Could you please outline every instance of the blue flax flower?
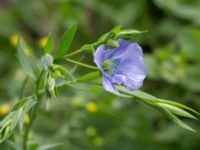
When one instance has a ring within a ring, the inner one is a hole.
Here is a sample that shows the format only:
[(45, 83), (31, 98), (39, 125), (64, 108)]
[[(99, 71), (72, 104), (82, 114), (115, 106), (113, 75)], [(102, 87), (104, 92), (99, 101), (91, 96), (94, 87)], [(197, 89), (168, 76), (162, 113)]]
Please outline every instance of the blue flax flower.
[(119, 46), (116, 48), (110, 49), (106, 49), (104, 45), (100, 45), (97, 49), (94, 55), (94, 61), (100, 70), (102, 74), (102, 81), (104, 89), (109, 92), (119, 95), (119, 93), (115, 86), (114, 87), (115, 84), (124, 86), (128, 89), (132, 91), (139, 89), (143, 84), (143, 81), (146, 75), (146, 68), (143, 59), (143, 53), (141, 47), (136, 43), (129, 43), (126, 41), (122, 39), (118, 39)]

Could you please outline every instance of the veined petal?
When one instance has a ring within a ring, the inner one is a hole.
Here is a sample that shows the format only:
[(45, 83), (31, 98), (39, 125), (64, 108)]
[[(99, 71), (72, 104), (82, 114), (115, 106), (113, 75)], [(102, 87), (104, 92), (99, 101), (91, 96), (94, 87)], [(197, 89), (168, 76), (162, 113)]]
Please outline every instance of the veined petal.
[(124, 84), (126, 88), (132, 91), (137, 90), (142, 87), (143, 83), (143, 80), (142, 80), (135, 82), (133, 81), (135, 80), (132, 80), (128, 78), (127, 78)]
[(100, 45), (97, 49), (94, 55), (94, 61), (99, 69), (102, 70), (102, 66), (101, 65), (102, 63), (105, 59), (105, 53), (106, 53), (104, 45)]
[(104, 74), (103, 76), (103, 80), (102, 78), (103, 84), (103, 86), (105, 90), (114, 94), (119, 95), (120, 95), (116, 88), (114, 86), (108, 78), (108, 76), (107, 78)]
[[(140, 88), (143, 84), (143, 81), (146, 76), (146, 69), (143, 58), (143, 53), (141, 47), (136, 43), (129, 44), (129, 43), (122, 39), (118, 39), (119, 45), (119, 47), (108, 50), (105, 50), (105, 48), (103, 45), (99, 46), (94, 56), (94, 60), (97, 65), (97, 67), (101, 70), (103, 78), (102, 79), (104, 89), (109, 92), (113, 93), (117, 95), (120, 95), (116, 88), (115, 88), (114, 84), (123, 85), (128, 89), (131, 90), (136, 90)], [(109, 71), (105, 71), (106, 67), (109, 68)], [(105, 64), (104, 68), (101, 66)]]

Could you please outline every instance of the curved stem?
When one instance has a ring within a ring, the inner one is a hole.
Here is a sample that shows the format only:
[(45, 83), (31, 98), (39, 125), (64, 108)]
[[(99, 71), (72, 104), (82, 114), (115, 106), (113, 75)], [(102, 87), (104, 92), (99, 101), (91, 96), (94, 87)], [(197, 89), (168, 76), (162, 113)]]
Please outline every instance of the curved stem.
[(71, 63), (73, 63), (77, 65), (85, 67), (91, 69), (99, 70), (97, 67), (86, 64), (79, 62), (68, 58), (65, 60)]
[[(63, 57), (65, 59), (69, 57), (73, 56), (80, 53), (84, 51), (83, 47), (73, 52), (68, 54)], [(101, 41), (102, 42), (96, 41), (98, 42), (95, 42), (91, 44), (90, 43), (91, 47), (95, 48), (101, 44), (105, 43)]]
[(63, 57), (64, 59), (70, 57), (79, 53), (83, 51), (83, 49), (79, 49), (75, 51), (66, 55)]
[(36, 119), (37, 111), (40, 105), (41, 101), (40, 98), (41, 100), (41, 95), (39, 89), (39, 84), (43, 74), (43, 70), (40, 74), (36, 83), (36, 93), (37, 103), (35, 105), (32, 109), (31, 115), (30, 122), (26, 128), (25, 131), (23, 139), (23, 150), (27, 150), (28, 148), (27, 146), (29, 134), (35, 120)]

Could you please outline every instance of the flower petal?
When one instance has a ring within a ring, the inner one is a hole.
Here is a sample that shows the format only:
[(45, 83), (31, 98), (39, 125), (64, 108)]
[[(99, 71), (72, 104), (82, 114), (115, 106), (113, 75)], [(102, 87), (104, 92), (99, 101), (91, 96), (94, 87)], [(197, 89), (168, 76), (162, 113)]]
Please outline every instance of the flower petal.
[(102, 63), (105, 59), (105, 53), (106, 53), (104, 45), (100, 45), (97, 49), (94, 55), (94, 61), (99, 69), (102, 70), (102, 66), (101, 65)]
[(132, 80), (129, 78), (127, 78), (124, 84), (126, 88), (132, 91), (137, 90), (142, 87), (143, 83), (143, 79), (141, 80), (137, 80), (139, 81)]
[(108, 78), (108, 76), (107, 78), (104, 74), (103, 77), (103, 79), (102, 80), (104, 89), (107, 91), (117, 95), (120, 95), (116, 88), (114, 86)]
[(119, 58), (112, 61), (115, 65), (117, 69), (116, 68), (116, 72), (120, 74), (121, 73), (125, 74), (129, 76), (133, 76), (138, 74), (139, 75), (146, 75), (146, 68), (144, 63), (142, 50), (137, 43), (133, 43), (135, 44), (130, 44), (127, 48), (127, 49), (124, 53), (117, 57)]
[[(117, 60), (115, 56), (115, 59), (113, 61), (115, 68), (116, 68), (113, 76), (112, 79), (113, 82), (119, 84), (123, 84), (120, 82), (124, 82), (123, 83), (127, 89), (132, 90), (136, 90), (140, 88), (143, 84), (143, 80), (145, 79), (146, 75), (146, 68), (143, 59), (143, 55), (142, 50), (138, 44), (136, 43), (132, 43), (134, 44), (130, 44), (124, 52), (125, 53), (121, 53), (121, 55), (118, 55)], [(118, 76), (120, 75), (118, 74), (122, 75), (123, 78), (120, 79)]]

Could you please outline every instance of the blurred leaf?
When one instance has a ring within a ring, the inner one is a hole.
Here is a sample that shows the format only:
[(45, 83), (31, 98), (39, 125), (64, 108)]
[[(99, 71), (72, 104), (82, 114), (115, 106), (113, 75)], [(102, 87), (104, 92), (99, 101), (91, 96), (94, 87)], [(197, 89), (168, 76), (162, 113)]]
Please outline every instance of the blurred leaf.
[(200, 71), (199, 67), (200, 69), (200, 64), (195, 64), (191, 65), (187, 65), (185, 68), (185, 78), (180, 82), (182, 82), (182, 86), (183, 85), (187, 88), (193, 91), (199, 92), (200, 90)]
[(37, 150), (37, 149), (39, 146), (39, 144), (35, 143), (31, 143), (28, 145), (29, 149), (27, 150)]
[[(193, 129), (177, 118), (174, 114), (177, 114), (188, 118), (197, 119), (197, 118), (188, 112), (184, 111), (187, 110), (191, 111), (195, 113), (197, 112), (190, 108), (189, 108), (186, 106), (179, 104), (175, 102), (169, 103), (164, 103), (169, 101), (166, 100), (166, 101), (155, 97), (149, 94), (142, 91), (130, 91), (124, 87), (120, 86), (117, 86), (117, 89), (121, 92), (138, 98), (145, 101), (140, 101), (143, 102), (150, 106), (158, 109), (161, 110), (163, 109), (167, 114), (170, 119), (182, 127), (189, 130), (194, 131)], [(198, 112), (197, 114), (199, 114)]]
[(65, 55), (69, 49), (70, 46), (74, 37), (76, 31), (77, 25), (75, 24), (73, 24), (64, 34), (59, 44), (59, 46), (54, 56), (55, 61), (57, 59), (59, 59)]
[(197, 118), (191, 114), (187, 112), (184, 110), (172, 105), (163, 103), (158, 103), (159, 106), (160, 104), (160, 106), (165, 108), (169, 110), (171, 112), (177, 115), (183, 116), (189, 118), (196, 119), (197, 121)]
[(12, 150), (21, 150), (20, 146), (15, 142), (10, 140), (8, 140), (5, 142), (9, 144), (7, 145), (10, 145), (12, 148)]
[(46, 71), (50, 70), (49, 69), (53, 64), (53, 57), (49, 54), (48, 53), (44, 55), (41, 60), (43, 67), (44, 70)]
[(121, 30), (118, 34), (117, 32), (118, 37), (122, 37), (133, 36), (147, 32), (148, 31), (141, 31), (129, 29), (123, 29), (125, 30)]
[(176, 123), (180, 126), (193, 132), (195, 132), (195, 130), (190, 127), (179, 119), (168, 110), (169, 109), (164, 108), (162, 109), (166, 109), (165, 110), (170, 118)]
[(178, 37), (180, 46), (181, 53), (189, 60), (195, 61), (193, 60), (200, 62), (200, 49), (199, 51), (200, 43), (200, 30), (198, 29), (184, 29), (179, 35)]
[(20, 63), (25, 72), (33, 79), (36, 80), (36, 77), (33, 69), (29, 59), (28, 58), (25, 53), (23, 49), (20, 41), (20, 37), (18, 37), (18, 45), (17, 49)]
[(100, 72), (98, 71), (94, 71), (96, 72), (92, 72), (85, 75), (80, 78), (79, 81), (88, 81), (93, 80), (99, 77), (100, 77)]
[(53, 144), (50, 144), (41, 146), (38, 148), (36, 149), (39, 150), (47, 150), (52, 149), (61, 145), (63, 143), (57, 143)]
[(51, 53), (53, 50), (53, 39), (51, 34), (49, 34), (47, 41), (44, 48), (45, 53)]
[(171, 101), (162, 99), (161, 98), (157, 98), (158, 101), (163, 103), (168, 104), (181, 108), (189, 111), (192, 112), (197, 115), (200, 115), (200, 113), (189, 107), (176, 102)]
[(179, 17), (183, 19), (186, 19), (192, 21), (194, 24), (199, 25), (200, 23), (199, 18), (200, 2), (198, 0), (191, 3), (192, 2), (190, 2), (186, 4), (183, 3), (183, 1), (177, 1), (171, 0), (166, 3), (166, 1), (164, 0), (154, 0), (154, 2), (156, 5), (162, 9), (164, 9), (166, 13), (169, 13)]

